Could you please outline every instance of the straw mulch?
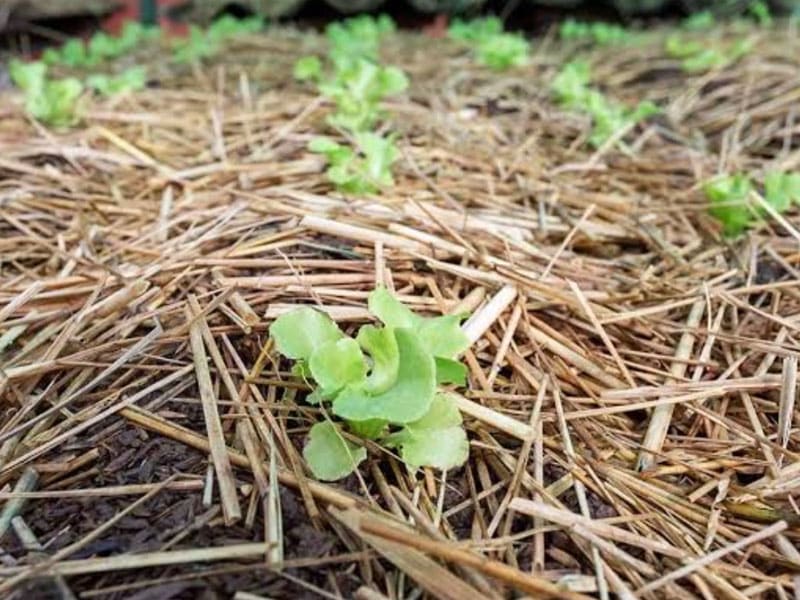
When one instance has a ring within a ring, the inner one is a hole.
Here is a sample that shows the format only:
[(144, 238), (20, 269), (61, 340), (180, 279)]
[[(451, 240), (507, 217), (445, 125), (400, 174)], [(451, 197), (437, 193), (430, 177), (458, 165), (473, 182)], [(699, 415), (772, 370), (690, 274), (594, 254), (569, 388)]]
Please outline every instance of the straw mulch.
[[(28, 121), (8, 94), (0, 107), (0, 399), (0, 597), (123, 598), (503, 598), (507, 597), (790, 598), (800, 592), (800, 517), (794, 495), (800, 485), (800, 444), (795, 403), (800, 302), (800, 215), (793, 211), (734, 241), (724, 240), (707, 212), (698, 183), (720, 171), (799, 168), (800, 40), (789, 29), (756, 34), (756, 50), (734, 68), (689, 78), (661, 54), (661, 44), (594, 53), (595, 77), (616, 99), (655, 99), (666, 111), (627, 137), (627, 148), (586, 149), (587, 121), (556, 109), (548, 97), (548, 81), (569, 52), (550, 39), (537, 41), (533, 65), (510, 74), (489, 74), (445, 41), (404, 36), (386, 47), (387, 57), (407, 69), (414, 84), (405, 98), (390, 105), (402, 152), (395, 188), (376, 198), (342, 198), (329, 188), (320, 159), (304, 150), (331, 107), (288, 76), (294, 58), (319, 42), (285, 30), (240, 43), (202, 70), (172, 68), (152, 59), (159, 86), (117, 101), (94, 101), (81, 128), (55, 133)], [(311, 480), (300, 453), (306, 431), (319, 416), (268, 341), (267, 328), (274, 317), (295, 304), (317, 305), (349, 329), (366, 319), (366, 294), (381, 282), (420, 312), (471, 311), (470, 387), (462, 404), (471, 445), (470, 462), (457, 472), (409, 471), (394, 457), (374, 447), (358, 476), (332, 485)]]

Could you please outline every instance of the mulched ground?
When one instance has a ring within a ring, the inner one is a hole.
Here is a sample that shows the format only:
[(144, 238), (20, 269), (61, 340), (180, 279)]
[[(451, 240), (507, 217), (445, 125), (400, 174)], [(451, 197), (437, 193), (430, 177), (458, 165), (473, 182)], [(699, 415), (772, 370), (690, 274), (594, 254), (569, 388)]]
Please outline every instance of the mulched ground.
[[(241, 41), (201, 68), (177, 68), (146, 54), (125, 59), (150, 63), (153, 86), (140, 94), (91, 104), (81, 128), (55, 133), (27, 120), (11, 92), (0, 103), (0, 333), (13, 337), (0, 362), (0, 500), (9, 501), (27, 467), (39, 473), (32, 491), (50, 493), (13, 509), (43, 546), (34, 550), (10, 527), (0, 537), (0, 591), (20, 597), (145, 598), (273, 598), (458, 596), (435, 586), (452, 573), (478, 597), (514, 597), (541, 581), (558, 584), (561, 597), (596, 597), (601, 579), (622, 597), (688, 564), (691, 572), (641, 596), (648, 598), (786, 598), (798, 591), (797, 429), (794, 402), (797, 351), (798, 213), (760, 226), (738, 241), (726, 240), (708, 215), (699, 183), (719, 172), (800, 167), (798, 37), (784, 24), (774, 31), (752, 31), (757, 48), (734, 68), (689, 77), (663, 54), (660, 34), (643, 46), (597, 50), (590, 55), (599, 87), (620, 101), (654, 100), (664, 112), (627, 136), (624, 148), (587, 149), (588, 121), (553, 105), (547, 87), (558, 66), (578, 51), (547, 38), (535, 40), (532, 65), (501, 75), (479, 68), (458, 46), (405, 33), (386, 43), (385, 56), (409, 72), (413, 88), (388, 106), (403, 154), (394, 188), (375, 198), (342, 198), (326, 182), (322, 160), (304, 149), (325, 128), (326, 102), (288, 77), (295, 57), (320, 48), (318, 39), (286, 29)], [(317, 414), (267, 343), (267, 326), (288, 304), (315, 304), (331, 311), (348, 331), (363, 321), (366, 295), (379, 280), (394, 286), (417, 310), (438, 313), (465, 307), (487, 319), (487, 326), (466, 357), (471, 382), (465, 414), (471, 445), (470, 463), (455, 473), (407, 472), (394, 457), (374, 451), (358, 474), (336, 484), (312, 485), (298, 452)], [(207, 324), (221, 360), (208, 363), (225, 429), (243, 519), (226, 525), (211, 460), (188, 334), (197, 323)], [(638, 471), (643, 439), (656, 406), (676, 406), (653, 464)], [(533, 499), (573, 516), (572, 528), (508, 506)], [(284, 569), (266, 562), (270, 545), (242, 557), (235, 549), (264, 540), (283, 543)], [(213, 559), (181, 561), (197, 550), (218, 550)], [(96, 566), (92, 573), (57, 577), (60, 569)], [(469, 560), (478, 554), (492, 560), (491, 572)], [(267, 521), (262, 497), (281, 506)], [(31, 567), (51, 557), (44, 578)], [(271, 443), (276, 467), (268, 478)], [(283, 535), (269, 532), (278, 519)]]

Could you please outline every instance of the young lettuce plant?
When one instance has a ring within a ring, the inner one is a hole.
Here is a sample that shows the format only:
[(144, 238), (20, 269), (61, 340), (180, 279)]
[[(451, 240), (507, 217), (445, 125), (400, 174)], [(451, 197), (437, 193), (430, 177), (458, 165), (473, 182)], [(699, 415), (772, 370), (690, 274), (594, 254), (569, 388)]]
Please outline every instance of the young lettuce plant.
[(377, 193), (381, 188), (391, 187), (394, 183), (391, 171), (392, 164), (397, 160), (399, 153), (392, 137), (384, 137), (372, 132), (359, 132), (354, 135), (356, 149), (342, 145), (328, 138), (314, 138), (309, 145), (309, 149), (326, 157), (329, 165), (327, 172), (328, 179), (343, 193), (358, 195)]
[[(751, 179), (745, 172), (720, 176), (705, 183), (703, 189), (710, 204), (708, 212), (722, 224), (724, 236), (734, 237), (743, 233), (766, 215), (766, 211), (759, 205), (748, 201), (754, 187)], [(785, 212), (795, 204), (800, 204), (800, 174), (772, 171), (765, 173), (763, 185), (765, 202), (779, 213)]]
[(24, 62), (16, 60), (12, 60), (9, 67), (9, 71), (12, 81), (25, 93), (25, 110), (32, 117), (46, 124), (59, 128), (73, 125), (79, 120), (78, 109), (79, 101), (83, 92), (83, 86), (79, 80), (71, 77), (53, 80), (47, 78), (47, 65), (41, 62)]
[(366, 457), (366, 450), (351, 440), (360, 438), (370, 439), (388, 448), (397, 449), (403, 461), (410, 467), (429, 466), (445, 470), (464, 464), (468, 456), (468, 444), (460, 413), (452, 395), (439, 390), (437, 386), (445, 384), (466, 385), (466, 368), (455, 358), (470, 345), (459, 324), (465, 315), (450, 315), (432, 318), (421, 317), (406, 307), (384, 288), (378, 288), (369, 295), (368, 308), (382, 325), (363, 325), (355, 339), (345, 335), (327, 315), (306, 306), (282, 315), (270, 326), (270, 333), (281, 355), (295, 361), (293, 372), (316, 386), (306, 399), (311, 404), (324, 405), (337, 421), (328, 418), (312, 426), (303, 454), (313, 474), (320, 480), (339, 480), (353, 472)]
[(134, 91), (138, 91), (145, 88), (147, 83), (147, 72), (144, 66), (136, 66), (127, 69), (116, 75), (97, 74), (93, 74), (86, 78), (86, 86), (105, 96), (109, 97)]
[(621, 44), (629, 42), (634, 39), (634, 34), (630, 31), (618, 25), (605, 23), (601, 22), (591, 23), (580, 22), (573, 19), (567, 19), (561, 25), (559, 29), (559, 35), (562, 40), (577, 41), (581, 42), (586, 41), (590, 41), (600, 46)]
[(491, 69), (500, 71), (527, 64), (529, 59), (529, 44), (521, 35), (505, 32), (501, 21), (495, 17), (489, 17), (466, 22), (458, 19), (454, 20), (448, 30), (448, 36), (452, 39), (465, 43), (472, 47), (478, 63)]
[(564, 66), (551, 83), (551, 89), (558, 102), (567, 109), (588, 114), (592, 119), (592, 130), (588, 142), (595, 147), (601, 146), (608, 140), (622, 131), (634, 126), (641, 121), (659, 112), (658, 107), (646, 100), (631, 108), (624, 106), (609, 99), (605, 95), (589, 86), (591, 77), (588, 64), (582, 61), (572, 61)]

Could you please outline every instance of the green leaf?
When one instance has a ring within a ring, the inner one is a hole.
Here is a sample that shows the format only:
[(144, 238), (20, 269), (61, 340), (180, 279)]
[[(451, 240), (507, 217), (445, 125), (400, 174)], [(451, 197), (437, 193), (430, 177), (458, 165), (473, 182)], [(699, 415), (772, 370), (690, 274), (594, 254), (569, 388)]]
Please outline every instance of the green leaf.
[(465, 365), (455, 360), (445, 358), (437, 356), (435, 359), (437, 384), (441, 385), (452, 384), (462, 386), (466, 386), (467, 370)]
[(478, 62), (494, 70), (500, 71), (527, 64), (529, 59), (528, 54), (529, 48), (528, 43), (522, 36), (511, 34), (501, 34), (490, 37), (479, 42), (476, 51)]
[(337, 340), (324, 343), (318, 346), (310, 356), (309, 365), (311, 373), (314, 379), (326, 393), (333, 394), (347, 385), (360, 383), (365, 377), (367, 367), (359, 345), (354, 339), (345, 337)]
[(270, 335), (274, 339), (278, 351), (287, 358), (309, 360), (316, 349), (328, 342), (334, 342), (344, 337), (344, 335), (336, 324), (326, 314), (309, 307), (301, 307), (278, 317), (269, 328)]
[(396, 382), (399, 366), (399, 353), (396, 338), (392, 329), (387, 327), (377, 328), (371, 325), (365, 325), (360, 328), (357, 338), (358, 343), (369, 355), (372, 362), (368, 378), (364, 385), (364, 390), (371, 394), (380, 394), (389, 389)]
[(371, 132), (363, 132), (356, 135), (356, 142), (360, 152), (364, 155), (365, 175), (370, 182), (379, 187), (388, 187), (394, 184), (390, 166), (397, 160), (399, 154), (392, 137), (386, 138)]
[(366, 459), (367, 455), (366, 449), (355, 445), (344, 438), (336, 426), (327, 420), (314, 425), (309, 432), (309, 439), (303, 451), (303, 455), (312, 472), (317, 479), (324, 481), (334, 481), (345, 477), (355, 471), (358, 465)]
[(796, 173), (785, 173), (778, 171), (771, 171), (766, 174), (764, 179), (765, 199), (769, 204), (779, 212), (783, 212), (789, 209), (793, 203), (800, 203), (800, 174)]
[(85, 45), (82, 40), (74, 38), (67, 41), (60, 49), (61, 60), (66, 66), (77, 67), (91, 66), (86, 49)]
[(9, 64), (9, 74), (14, 84), (22, 90), (28, 92), (42, 93), (45, 85), (47, 70), (47, 66), (41, 62), (24, 62), (16, 59), (12, 59)]
[(405, 463), (413, 468), (428, 466), (444, 470), (462, 465), (468, 458), (469, 448), (460, 413), (452, 397), (447, 394), (437, 394), (434, 399), (428, 412), (420, 419), (407, 425), (400, 431), (390, 436), (384, 443), (388, 446), (399, 447), (401, 457)]
[(748, 228), (757, 214), (747, 205), (747, 199), (752, 189), (752, 182), (746, 174), (739, 173), (718, 177), (704, 184), (703, 189), (710, 203), (709, 213), (722, 223), (724, 235), (735, 236), (740, 234)]
[(426, 348), (432, 355), (447, 358), (452, 358), (469, 348), (469, 340), (459, 326), (465, 315), (447, 315), (439, 317), (429, 318), (418, 316), (400, 302), (385, 288), (379, 287), (370, 294), (368, 301), (369, 310), (387, 326), (397, 328), (410, 328), (415, 331)]
[(320, 79), (322, 75), (322, 64), (319, 58), (315, 56), (306, 56), (297, 60), (293, 69), (293, 75), (295, 79), (302, 81), (310, 80), (312, 81), (316, 81)]
[(129, 68), (122, 72), (116, 75), (96, 74), (90, 75), (86, 80), (87, 87), (93, 89), (106, 96), (111, 96), (140, 90), (146, 88), (147, 78), (147, 73), (145, 67), (138, 66)]
[(380, 419), (372, 419), (365, 421), (347, 421), (348, 427), (352, 433), (362, 438), (375, 440), (381, 437), (385, 431), (388, 424), (387, 421)]
[(373, 419), (384, 419), (392, 423), (406, 423), (418, 419), (428, 411), (435, 392), (435, 366), (434, 359), (421, 343), (413, 331), (406, 329), (394, 329), (399, 355), (399, 365), (397, 377), (393, 385), (384, 392), (372, 395), (362, 386), (348, 386), (334, 399), (333, 412), (344, 419), (358, 421)]
[(448, 36), (452, 39), (464, 42), (474, 42), (503, 33), (503, 25), (501, 20), (496, 17), (488, 17), (465, 21), (458, 19), (454, 19), (448, 30)]
[(416, 324), (416, 315), (407, 307), (394, 297), (395, 296), (384, 287), (378, 287), (368, 296), (368, 309), (373, 314), (382, 322), (389, 327), (398, 328), (413, 328)]

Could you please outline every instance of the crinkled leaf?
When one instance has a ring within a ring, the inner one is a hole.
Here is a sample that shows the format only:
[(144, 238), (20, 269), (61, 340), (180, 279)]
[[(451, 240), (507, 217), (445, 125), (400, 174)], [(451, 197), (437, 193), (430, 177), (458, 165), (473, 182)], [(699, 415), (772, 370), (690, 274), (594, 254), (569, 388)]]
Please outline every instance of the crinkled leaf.
[(435, 359), (437, 384), (441, 385), (454, 384), (460, 386), (466, 386), (467, 368), (463, 363), (450, 359), (437, 356)]
[(368, 309), (373, 314), (388, 327), (399, 328), (413, 328), (416, 324), (416, 316), (409, 308), (404, 305), (385, 287), (378, 287), (368, 296)]
[(428, 412), (420, 419), (407, 425), (400, 431), (392, 435), (385, 441), (386, 445), (400, 448), (400, 454), (405, 463), (412, 467), (428, 466), (444, 470), (462, 465), (468, 458), (469, 447), (465, 432), (462, 426), (462, 419), (459, 411), (451, 396), (447, 394), (437, 394), (434, 399)]
[(310, 429), (308, 441), (303, 450), (303, 455), (311, 470), (316, 478), (325, 481), (332, 481), (344, 478), (355, 470), (360, 463), (366, 459), (367, 453), (365, 448), (354, 445), (344, 438), (336, 426), (327, 420), (316, 424)]
[(389, 327), (411, 328), (417, 333), (430, 353), (436, 356), (451, 358), (458, 355), (469, 347), (469, 340), (458, 325), (464, 319), (463, 315), (447, 315), (439, 317), (427, 318), (419, 316), (414, 313), (393, 296), (386, 288), (381, 287), (375, 289), (370, 295), (368, 301), (369, 310), (380, 320)]
[(384, 419), (392, 423), (406, 423), (418, 419), (428, 411), (435, 392), (435, 365), (433, 357), (424, 347), (413, 331), (405, 329), (395, 329), (394, 333), (397, 343), (399, 355), (399, 367), (397, 377), (393, 385), (383, 393), (369, 394), (363, 386), (348, 386), (334, 399), (333, 412), (339, 416), (349, 420), (362, 421), (370, 419)]
[(282, 315), (276, 319), (269, 329), (270, 334), (275, 341), (278, 351), (287, 358), (308, 360), (318, 347), (328, 342), (334, 342), (344, 337), (338, 326), (332, 321), (328, 315), (309, 307), (302, 307)]
[(392, 329), (387, 327), (379, 328), (369, 325), (363, 325), (357, 334), (357, 341), (369, 355), (372, 362), (367, 380), (364, 385), (365, 391), (372, 394), (378, 394), (386, 391), (393, 385), (397, 378), (399, 363), (399, 353), (396, 338)]
[(318, 346), (311, 355), (308, 364), (313, 378), (326, 393), (334, 393), (347, 385), (360, 383), (366, 377), (366, 364), (359, 345), (353, 338), (344, 337), (335, 341), (329, 341)]

